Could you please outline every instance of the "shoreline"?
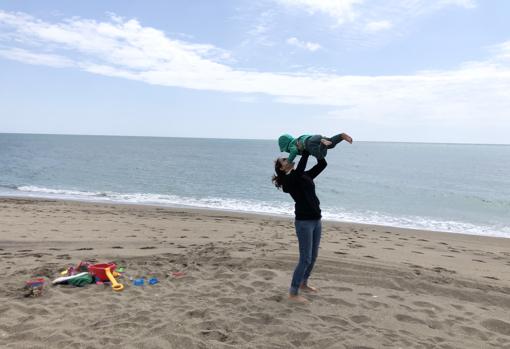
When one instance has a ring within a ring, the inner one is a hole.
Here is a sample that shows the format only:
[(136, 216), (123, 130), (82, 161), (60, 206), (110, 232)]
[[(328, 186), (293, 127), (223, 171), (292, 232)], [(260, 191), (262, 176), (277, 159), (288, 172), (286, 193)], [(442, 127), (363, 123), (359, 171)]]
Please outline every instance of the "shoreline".
[[(74, 202), (76, 203), (110, 205), (121, 205), (147, 207), (164, 208), (172, 210), (176, 209), (218, 212), (263, 216), (286, 219), (294, 220), (293, 214), (283, 214), (243, 210), (239, 210), (222, 208), (205, 207), (188, 205), (170, 204), (146, 203), (136, 203), (116, 201), (104, 201), (91, 199), (91, 200), (75, 198), (56, 198), (43, 196), (17, 195), (9, 195), (1, 194), (0, 200), (7, 199), (17, 200), (52, 201)], [(487, 235), (465, 232), (459, 232), (408, 227), (380, 224), (355, 222), (351, 221), (345, 221), (322, 218), (323, 223), (324, 222), (359, 225), (363, 226), (393, 229), (401, 229), (405, 230), (446, 234), (465, 235), (486, 237), (506, 239), (510, 239), (510, 236), (500, 236), (505, 234), (501, 232), (495, 232), (491, 235)]]
[[(0, 198), (0, 266), (5, 274), (0, 292), (0, 346), (8, 348), (82, 347), (89, 348), (227, 348), (372, 348), (502, 348), (510, 346), (510, 239), (324, 221), (320, 253), (310, 281), (321, 290), (319, 294), (305, 294), (311, 303), (305, 306), (289, 303), (287, 296), (291, 275), (298, 258), (298, 250), (292, 218), (223, 211), (124, 204), (107, 204), (41, 199), (24, 199)], [(69, 286), (47, 286), (41, 297), (23, 298), (21, 287), (29, 278), (44, 277), (49, 283), (66, 266), (75, 265), (82, 260), (100, 263), (113, 261), (127, 269), (120, 281), (126, 286), (122, 292), (113, 292), (108, 286), (90, 285), (80, 288)], [(160, 283), (153, 286), (133, 286), (130, 278), (157, 277)], [(185, 272), (185, 277), (175, 280), (171, 272)]]

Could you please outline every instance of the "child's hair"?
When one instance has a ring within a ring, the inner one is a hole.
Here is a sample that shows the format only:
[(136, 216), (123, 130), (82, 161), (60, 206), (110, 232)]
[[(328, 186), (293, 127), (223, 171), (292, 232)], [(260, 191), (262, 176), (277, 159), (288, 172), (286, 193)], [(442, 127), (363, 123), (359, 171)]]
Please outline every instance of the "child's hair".
[(285, 172), (282, 170), (281, 169), (279, 158), (274, 161), (275, 166), (275, 170), (276, 174), (273, 174), (272, 179), (273, 184), (274, 184), (277, 189), (282, 189), (284, 176), (285, 176)]

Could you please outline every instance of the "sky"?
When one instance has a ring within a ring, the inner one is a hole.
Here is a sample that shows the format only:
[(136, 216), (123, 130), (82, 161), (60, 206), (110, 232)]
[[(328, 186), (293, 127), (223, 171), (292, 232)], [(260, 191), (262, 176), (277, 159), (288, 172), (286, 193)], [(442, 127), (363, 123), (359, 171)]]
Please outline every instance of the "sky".
[(333, 135), (345, 131), (356, 140), (373, 141), (510, 144), (510, 0), (292, 0), (100, 1), (0, 1), (0, 133), (35, 133), (274, 139), (284, 133)]

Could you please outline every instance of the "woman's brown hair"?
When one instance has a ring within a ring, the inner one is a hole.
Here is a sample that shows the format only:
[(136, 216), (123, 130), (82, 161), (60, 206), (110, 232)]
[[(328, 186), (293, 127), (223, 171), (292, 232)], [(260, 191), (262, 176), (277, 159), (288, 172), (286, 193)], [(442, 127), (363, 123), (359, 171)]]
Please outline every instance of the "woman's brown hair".
[(275, 169), (275, 174), (273, 174), (272, 179), (273, 184), (274, 184), (277, 189), (282, 189), (285, 172), (281, 169), (280, 158), (279, 158), (274, 161), (275, 166), (274, 171)]

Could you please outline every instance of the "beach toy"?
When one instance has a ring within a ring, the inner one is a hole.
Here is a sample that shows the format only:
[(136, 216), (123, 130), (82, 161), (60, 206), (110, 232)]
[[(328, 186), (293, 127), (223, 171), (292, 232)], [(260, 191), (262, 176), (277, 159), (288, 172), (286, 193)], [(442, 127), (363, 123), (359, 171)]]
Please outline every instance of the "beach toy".
[(120, 291), (125, 287), (116, 281), (114, 274), (118, 276), (118, 273), (115, 273), (116, 264), (112, 263), (104, 263), (102, 264), (95, 264), (88, 267), (90, 273), (94, 276), (100, 281), (110, 281), (112, 285), (112, 289), (115, 291)]
[(29, 296), (35, 297), (39, 296), (42, 294), (45, 283), (45, 279), (43, 278), (37, 278), (30, 280), (26, 281), (25, 285), (25, 289), (28, 289), (28, 293), (24, 295), (26, 296), (24, 297), (31, 297)]
[(88, 268), (90, 265), (90, 263), (89, 262), (81, 261), (80, 262), (74, 269), (75, 271), (80, 272), (88, 272)]
[(37, 278), (35, 279), (34, 279), (26, 281), (26, 286), (29, 287), (33, 288), (38, 287), (44, 286), (45, 282), (45, 279), (43, 278)]
[(62, 283), (66, 283), (71, 284), (77, 286), (82, 286), (89, 283), (92, 283), (93, 279), (91, 275), (90, 276), (88, 272), (84, 272), (73, 275), (60, 277), (59, 277), (53, 280), (52, 283), (54, 285)]
[[(122, 291), (124, 287), (123, 285), (117, 282), (109, 268), (105, 268), (107, 269), (105, 271), (107, 276), (111, 283), (113, 291)], [(116, 273), (117, 275), (119, 274), (117, 273)]]
[(142, 278), (138, 278), (140, 279), (135, 279), (133, 282), (134, 285), (137, 286), (143, 286), (144, 284), (144, 279)]
[(171, 276), (175, 278), (180, 278), (185, 276), (187, 274), (184, 272), (173, 272), (172, 271)]
[(91, 283), (95, 280), (94, 279), (88, 272), (84, 272), (73, 275), (60, 277), (52, 281), (53, 285), (62, 283), (66, 283), (77, 287), (81, 287)]
[(71, 266), (64, 270), (60, 272), (60, 275), (65, 276), (69, 276), (84, 272), (88, 272), (88, 268), (90, 264), (90, 263), (82, 261), (80, 261), (80, 263), (75, 267), (76, 266)]

